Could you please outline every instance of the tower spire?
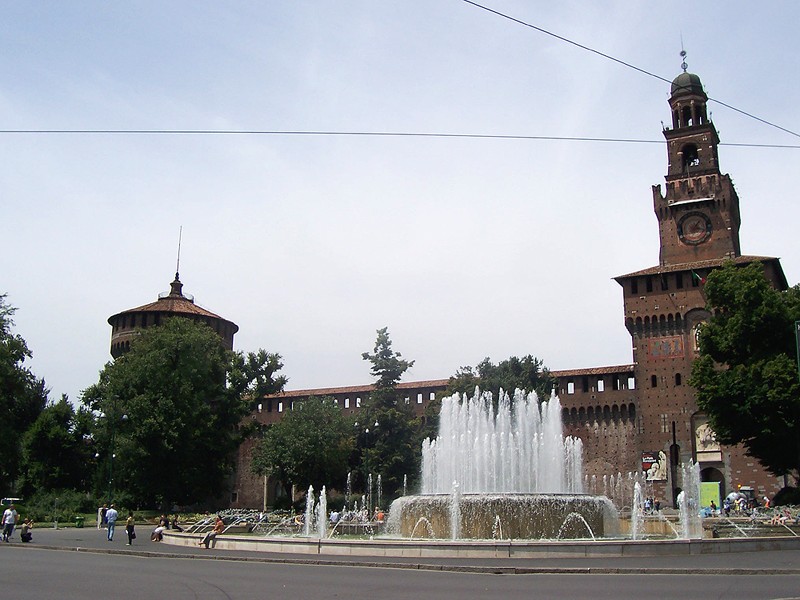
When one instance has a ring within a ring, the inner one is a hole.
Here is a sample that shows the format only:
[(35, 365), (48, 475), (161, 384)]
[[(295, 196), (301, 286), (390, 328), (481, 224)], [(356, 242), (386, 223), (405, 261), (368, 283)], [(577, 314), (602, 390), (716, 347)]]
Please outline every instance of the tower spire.
[(177, 255), (176, 272), (175, 279), (179, 281), (179, 276), (180, 254), (181, 249), (182, 229), (182, 224), (179, 229), (179, 238), (178, 242)]
[(687, 53), (684, 48), (683, 39), (681, 33), (681, 48), (680, 55), (682, 60), (681, 67), (683, 71), (683, 72), (687, 72), (688, 66), (685, 59), (687, 55)]

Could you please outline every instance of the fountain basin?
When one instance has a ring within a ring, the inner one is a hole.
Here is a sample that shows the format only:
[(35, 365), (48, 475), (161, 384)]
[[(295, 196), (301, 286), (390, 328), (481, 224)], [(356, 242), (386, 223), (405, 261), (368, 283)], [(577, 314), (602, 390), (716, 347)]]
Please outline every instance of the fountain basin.
[(445, 494), (402, 496), (392, 503), (389, 513), (388, 531), (404, 538), (422, 538), (453, 539), (454, 526), (460, 539), (575, 539), (599, 537), (615, 534), (618, 519), (613, 505), (606, 497), (577, 494), (460, 494), (455, 508), (453, 496)]

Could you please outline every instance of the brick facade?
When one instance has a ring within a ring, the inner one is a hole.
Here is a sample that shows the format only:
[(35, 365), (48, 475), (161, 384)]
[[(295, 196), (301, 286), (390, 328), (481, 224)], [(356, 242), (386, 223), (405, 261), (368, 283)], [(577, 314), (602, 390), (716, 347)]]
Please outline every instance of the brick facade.
[[(653, 185), (652, 196), (660, 242), (659, 264), (615, 278), (623, 290), (624, 322), (632, 340), (633, 364), (553, 372), (563, 409), (565, 433), (583, 439), (586, 477), (596, 481), (642, 470), (648, 473), (648, 488), (668, 506), (673, 504), (681, 485), (678, 466), (691, 460), (700, 465), (702, 480), (720, 482), (723, 495), (742, 486), (751, 486), (761, 495), (773, 495), (783, 483), (767, 473), (739, 447), (719, 447), (703, 415), (698, 410), (693, 389), (687, 383), (697, 351), (697, 328), (709, 318), (703, 293), (704, 277), (728, 259), (740, 264), (761, 261), (769, 279), (778, 290), (788, 286), (778, 258), (741, 255), (739, 239), (739, 199), (729, 175), (720, 172), (717, 131), (707, 115), (707, 97), (698, 76), (684, 72), (674, 80), (669, 101), (673, 127), (664, 129), (668, 161), (664, 187)], [(158, 323), (159, 318), (172, 313), (209, 321), (231, 348), (236, 325), (200, 308), (182, 294), (177, 274), (170, 293), (155, 303), (111, 316), (113, 356), (123, 353), (136, 328)], [(365, 386), (289, 391), (262, 399), (250, 418), (264, 425), (275, 423), (298, 401), (314, 396), (330, 396), (345, 413), (355, 416), (373, 388)], [(280, 486), (250, 472), (250, 460), (256, 441), (250, 439), (240, 447), (231, 496), (232, 507), (260, 508), (273, 502)], [(445, 390), (448, 379), (399, 384), (406, 402), (421, 415), (430, 401)]]
[[(718, 133), (707, 116), (707, 97), (698, 76), (684, 72), (673, 81), (669, 102), (672, 113), (672, 128), (664, 128), (668, 162), (665, 186), (653, 185), (652, 194), (660, 241), (659, 265), (614, 278), (622, 286), (625, 324), (632, 340), (633, 364), (553, 372), (563, 409), (565, 433), (583, 439), (586, 479), (598, 480), (640, 471), (648, 472), (650, 490), (668, 506), (673, 505), (681, 486), (678, 466), (691, 460), (700, 465), (703, 481), (719, 481), (723, 496), (740, 486), (748, 486), (771, 497), (783, 484), (737, 447), (719, 447), (697, 406), (694, 392), (687, 382), (697, 353), (697, 328), (708, 318), (702, 285), (708, 272), (730, 259), (741, 265), (756, 261), (763, 262), (768, 279), (780, 290), (788, 285), (777, 257), (741, 256), (739, 240), (739, 200), (729, 175), (719, 172)], [(312, 396), (332, 396), (343, 411), (356, 415), (372, 386), (355, 386), (343, 388), (290, 391), (264, 400), (251, 418), (265, 424), (277, 422), (293, 402)], [(259, 507), (274, 500), (275, 487), (248, 472), (253, 441), (241, 447), (232, 505), (238, 507)], [(447, 380), (401, 383), (405, 398), (420, 415), (436, 394), (445, 391)]]

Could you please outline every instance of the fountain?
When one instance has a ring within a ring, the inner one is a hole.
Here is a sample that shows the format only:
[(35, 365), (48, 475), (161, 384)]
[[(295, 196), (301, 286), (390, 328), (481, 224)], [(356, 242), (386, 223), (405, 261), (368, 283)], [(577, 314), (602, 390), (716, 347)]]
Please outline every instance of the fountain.
[(635, 540), (640, 538), (644, 529), (644, 502), (641, 487), (638, 481), (634, 485), (633, 501), (631, 509), (631, 539)]
[(681, 478), (683, 485), (682, 491), (678, 494), (677, 501), (679, 510), (681, 529), (681, 538), (686, 539), (693, 539), (702, 538), (703, 530), (701, 518), (699, 513), (700, 503), (700, 478), (699, 465), (691, 461), (681, 465)]
[(560, 401), (554, 393), (548, 401), (540, 403), (535, 393), (515, 392), (513, 401), (502, 389), (496, 407), (490, 394), (478, 391), (471, 397), (455, 395), (442, 400), (439, 434), (435, 440), (425, 440), (422, 450), (422, 494), (400, 498), (391, 505), (389, 528), (407, 538), (422, 517), (429, 523), (436, 538), (445, 539), (492, 539), (496, 532), (495, 524), (499, 518), (502, 523), (506, 539), (527, 539), (567, 537), (577, 538), (604, 534), (614, 510), (607, 497), (583, 495), (582, 443), (580, 439), (563, 436)]

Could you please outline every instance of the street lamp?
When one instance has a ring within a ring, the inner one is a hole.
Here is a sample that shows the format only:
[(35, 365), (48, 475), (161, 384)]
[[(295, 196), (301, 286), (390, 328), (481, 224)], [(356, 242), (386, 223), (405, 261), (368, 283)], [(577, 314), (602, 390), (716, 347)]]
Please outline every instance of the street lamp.
[[(118, 397), (113, 395), (112, 412), (107, 421), (110, 432), (109, 463), (108, 496), (108, 504), (110, 505), (113, 501), (113, 473), (114, 461), (116, 457), (116, 431), (118, 421), (125, 422), (128, 418), (127, 413), (118, 418), (117, 405)], [(107, 415), (100, 413), (100, 417), (106, 417)]]
[[(364, 481), (365, 487), (367, 504), (367, 508), (371, 513), (372, 507), (372, 485), (370, 469), (370, 449), (369, 438), (370, 430), (369, 426), (364, 428), (365, 442), (364, 448), (365, 450), (365, 461), (364, 459), (365, 477)], [(378, 420), (376, 419), (373, 425), (373, 434), (379, 426)], [(355, 422), (354, 427), (359, 428), (359, 423)]]

